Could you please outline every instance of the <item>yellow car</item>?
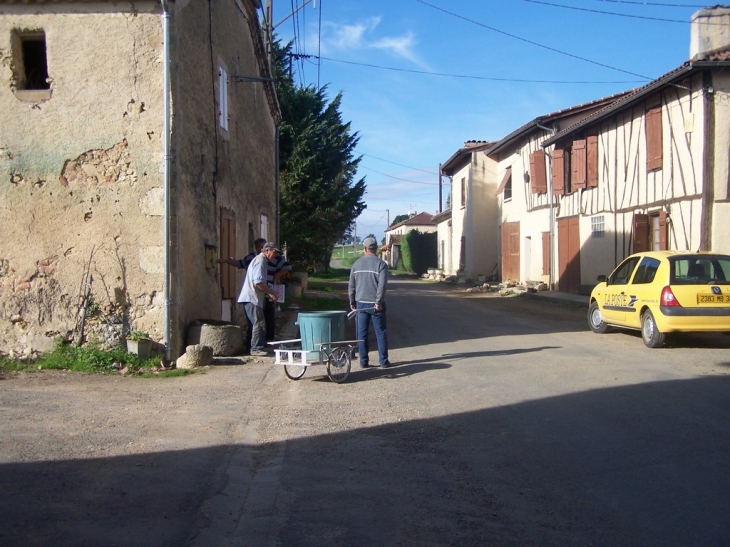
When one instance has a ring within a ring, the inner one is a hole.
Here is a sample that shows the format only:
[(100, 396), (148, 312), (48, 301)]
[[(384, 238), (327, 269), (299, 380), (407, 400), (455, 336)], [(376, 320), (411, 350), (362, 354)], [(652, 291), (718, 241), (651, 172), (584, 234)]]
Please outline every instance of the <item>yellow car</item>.
[(695, 253), (688, 251), (653, 251), (634, 254), (625, 259), (607, 278), (600, 276), (598, 285), (591, 292), (588, 319), (591, 330), (596, 333), (604, 333), (612, 326), (635, 329), (640, 329), (644, 344), (651, 348), (661, 347), (665, 343), (667, 333), (680, 332), (730, 332), (730, 256), (716, 253)]

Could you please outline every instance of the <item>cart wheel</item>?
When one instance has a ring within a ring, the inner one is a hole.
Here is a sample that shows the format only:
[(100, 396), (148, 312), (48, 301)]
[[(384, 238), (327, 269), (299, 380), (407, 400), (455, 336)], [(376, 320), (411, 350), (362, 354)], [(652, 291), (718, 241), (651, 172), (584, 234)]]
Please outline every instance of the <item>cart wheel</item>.
[(350, 353), (347, 348), (339, 347), (333, 349), (328, 358), (327, 367), (328, 375), (331, 380), (336, 383), (341, 383), (345, 381), (349, 374), (351, 366), (351, 362)]
[(299, 364), (284, 364), (284, 370), (287, 377), (292, 380), (298, 380), (303, 376), (306, 371), (306, 366)]

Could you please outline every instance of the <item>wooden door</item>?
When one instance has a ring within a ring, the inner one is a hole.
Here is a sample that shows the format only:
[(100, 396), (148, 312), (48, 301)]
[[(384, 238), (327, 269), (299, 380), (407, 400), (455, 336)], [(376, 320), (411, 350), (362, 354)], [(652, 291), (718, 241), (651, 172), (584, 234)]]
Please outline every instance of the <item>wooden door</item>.
[(558, 267), (559, 271), (558, 290), (562, 292), (574, 292), (581, 281), (580, 258), (579, 217), (573, 217), (558, 220), (558, 255), (559, 262)]
[(502, 247), (502, 281), (511, 280), (520, 281), (520, 224), (518, 220), (517, 222), (506, 222), (502, 223), (501, 231)]

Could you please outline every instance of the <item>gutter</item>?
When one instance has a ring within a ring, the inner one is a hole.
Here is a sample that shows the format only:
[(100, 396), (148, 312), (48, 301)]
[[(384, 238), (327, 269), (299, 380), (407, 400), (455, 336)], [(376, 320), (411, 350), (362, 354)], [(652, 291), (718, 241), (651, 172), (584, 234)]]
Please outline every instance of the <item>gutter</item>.
[(170, 115), (171, 111), (170, 98), (170, 16), (167, 0), (161, 0), (163, 32), (163, 143), (164, 150), (163, 154), (164, 218), (164, 281), (163, 285), (164, 301), (164, 334), (165, 360), (170, 361), (171, 345), (171, 320), (170, 316), (171, 300), (170, 296), (171, 264), (170, 231), (171, 216), (170, 179), (171, 147), (170, 138)]

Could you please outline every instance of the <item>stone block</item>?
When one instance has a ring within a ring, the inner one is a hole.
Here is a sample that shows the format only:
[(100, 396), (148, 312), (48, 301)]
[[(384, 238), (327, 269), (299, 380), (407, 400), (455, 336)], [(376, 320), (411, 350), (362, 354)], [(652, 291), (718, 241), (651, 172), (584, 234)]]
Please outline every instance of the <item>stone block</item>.
[(211, 347), (200, 344), (187, 346), (185, 354), (178, 358), (176, 362), (176, 367), (179, 369), (192, 369), (204, 366), (208, 366), (212, 364), (213, 358), (213, 350)]
[(229, 356), (242, 355), (244, 348), (244, 342), (243, 329), (239, 325), (228, 323), (209, 323), (200, 321), (191, 325), (188, 330), (187, 339), (187, 343), (191, 345), (201, 344), (210, 347), (214, 356)]

